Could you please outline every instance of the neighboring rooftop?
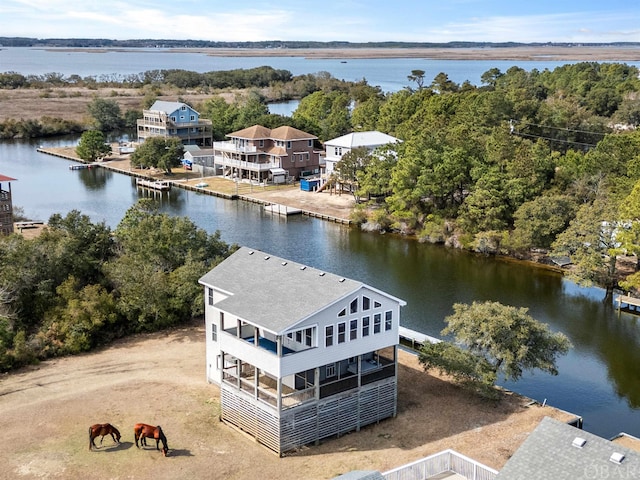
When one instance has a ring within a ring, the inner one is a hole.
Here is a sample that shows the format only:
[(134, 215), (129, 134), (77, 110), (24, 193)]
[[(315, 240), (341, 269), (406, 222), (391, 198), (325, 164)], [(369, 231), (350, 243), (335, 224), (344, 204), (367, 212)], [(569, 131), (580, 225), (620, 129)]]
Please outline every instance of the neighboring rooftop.
[(636, 478), (640, 471), (640, 454), (636, 451), (546, 416), (502, 468), (495, 480), (529, 480), (533, 478), (537, 480), (583, 480), (599, 478)]

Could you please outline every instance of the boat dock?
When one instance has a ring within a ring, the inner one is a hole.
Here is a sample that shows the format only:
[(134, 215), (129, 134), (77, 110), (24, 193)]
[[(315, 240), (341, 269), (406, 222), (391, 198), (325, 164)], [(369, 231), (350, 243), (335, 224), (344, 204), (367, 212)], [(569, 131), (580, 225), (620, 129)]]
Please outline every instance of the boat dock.
[(629, 313), (640, 315), (640, 298), (631, 297), (629, 296), (620, 295), (616, 297), (615, 302), (617, 305), (618, 314), (623, 311)]
[(136, 185), (140, 187), (147, 188), (159, 191), (167, 191), (171, 189), (171, 182), (167, 181), (155, 180), (145, 180), (137, 178), (136, 181)]
[(400, 344), (409, 347), (414, 350), (419, 350), (422, 345), (426, 343), (438, 343), (443, 341), (439, 339), (413, 330), (405, 327), (400, 326), (399, 329)]
[(264, 210), (271, 213), (279, 215), (286, 216), (298, 214), (302, 214), (302, 210), (294, 207), (289, 207), (285, 205), (275, 204), (270, 204), (268, 205), (264, 205)]

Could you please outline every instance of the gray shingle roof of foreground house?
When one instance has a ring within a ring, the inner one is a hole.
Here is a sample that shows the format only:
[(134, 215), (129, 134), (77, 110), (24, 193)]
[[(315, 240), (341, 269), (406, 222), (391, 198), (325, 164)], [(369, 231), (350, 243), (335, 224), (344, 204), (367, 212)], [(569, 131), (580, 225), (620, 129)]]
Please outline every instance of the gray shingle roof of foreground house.
[(623, 479), (640, 478), (640, 454), (633, 450), (623, 447), (603, 438), (546, 416), (507, 462), (497, 476), (495, 480), (576, 480), (599, 479)]

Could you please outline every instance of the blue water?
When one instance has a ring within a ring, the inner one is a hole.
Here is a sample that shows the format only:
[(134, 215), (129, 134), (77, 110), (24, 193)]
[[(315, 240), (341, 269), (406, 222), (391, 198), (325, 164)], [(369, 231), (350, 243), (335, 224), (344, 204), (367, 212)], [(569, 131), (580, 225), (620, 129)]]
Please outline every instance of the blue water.
[[(481, 85), (480, 76), (491, 68), (497, 68), (504, 72), (514, 66), (529, 70), (553, 69), (564, 64), (576, 62), (555, 61), (544, 58), (538, 61), (466, 60), (448, 60), (420, 58), (366, 59), (351, 59), (345, 60), (295, 57), (220, 57), (197, 53), (174, 52), (166, 49), (126, 49), (115, 51), (96, 52), (89, 50), (81, 52), (61, 49), (22, 48), (13, 47), (0, 49), (0, 72), (14, 71), (26, 75), (43, 75), (49, 73), (57, 73), (67, 76), (75, 74), (82, 77), (91, 76), (97, 79), (120, 79), (127, 75), (160, 69), (180, 69), (201, 72), (250, 68), (268, 65), (274, 68), (288, 70), (294, 75), (328, 72), (336, 78), (348, 81), (366, 80), (368, 84), (379, 87), (386, 92), (394, 92), (411, 85), (407, 77), (414, 70), (423, 70), (428, 83), (442, 71), (453, 81), (460, 84), (467, 80), (475, 85)], [(638, 66), (640, 62), (630, 64)]]

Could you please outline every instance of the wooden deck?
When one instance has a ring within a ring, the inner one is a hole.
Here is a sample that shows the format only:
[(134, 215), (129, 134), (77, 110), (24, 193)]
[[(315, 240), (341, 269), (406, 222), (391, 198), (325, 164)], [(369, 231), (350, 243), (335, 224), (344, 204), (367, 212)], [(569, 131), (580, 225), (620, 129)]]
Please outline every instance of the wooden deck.
[(622, 311), (635, 314), (640, 316), (640, 298), (631, 297), (629, 296), (619, 295), (615, 300), (619, 314)]
[(161, 180), (154, 181), (148, 180), (136, 179), (136, 185), (142, 187), (160, 191), (167, 191), (171, 189), (171, 182), (167, 181), (159, 181)]

